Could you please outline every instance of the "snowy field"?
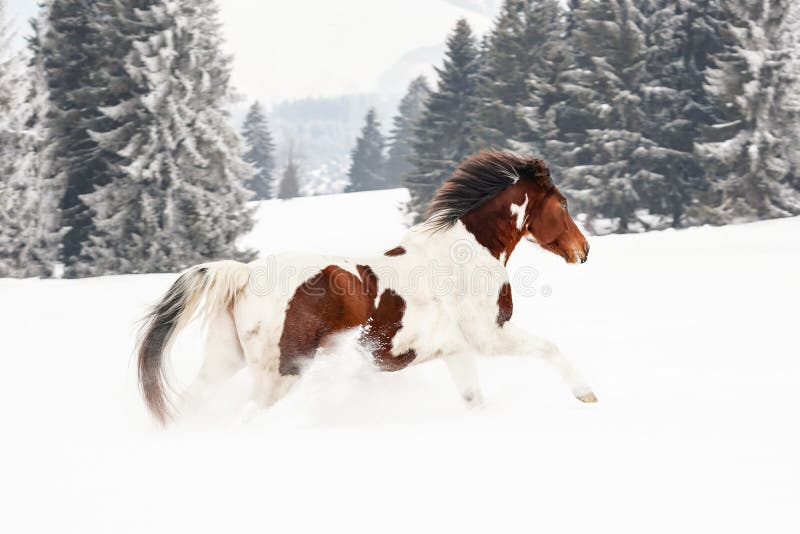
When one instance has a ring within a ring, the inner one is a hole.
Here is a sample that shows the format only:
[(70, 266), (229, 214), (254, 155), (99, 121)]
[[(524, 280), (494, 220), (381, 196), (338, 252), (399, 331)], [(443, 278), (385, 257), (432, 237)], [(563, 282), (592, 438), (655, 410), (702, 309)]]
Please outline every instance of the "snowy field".
[[(800, 218), (745, 225), (594, 238), (589, 263), (572, 267), (523, 242), (509, 267), (535, 266), (540, 276), (528, 284), (537, 295), (515, 298), (515, 322), (554, 340), (587, 376), (600, 400), (598, 405), (579, 405), (546, 365), (536, 360), (501, 358), (479, 361), (487, 407), (474, 413), (462, 405), (441, 362), (435, 361), (395, 374), (377, 375), (350, 350), (316, 364), (287, 399), (247, 425), (238, 418), (249, 387), (244, 373), (220, 391), (204, 413), (164, 431), (153, 425), (138, 396), (132, 352), (137, 321), (173, 282), (175, 275), (132, 276), (70, 281), (0, 281), (0, 399), (3, 431), (0, 446), (0, 533), (26, 533), (429, 532), (800, 533), (800, 428), (800, 353), (797, 349), (800, 247)], [(302, 249), (357, 254), (376, 254), (394, 246), (404, 230), (396, 206), (406, 195), (401, 190), (263, 203), (259, 225), (246, 242), (262, 251)], [(178, 376), (187, 381), (197, 364), (197, 329), (189, 330), (177, 344), (174, 365)]]

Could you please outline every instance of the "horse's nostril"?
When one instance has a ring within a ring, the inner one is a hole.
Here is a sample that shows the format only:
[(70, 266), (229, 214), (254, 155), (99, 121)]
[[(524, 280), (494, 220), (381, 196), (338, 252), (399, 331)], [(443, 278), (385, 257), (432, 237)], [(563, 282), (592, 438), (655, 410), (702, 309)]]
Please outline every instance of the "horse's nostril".
[(590, 246), (588, 242), (586, 242), (584, 248), (586, 254), (588, 255), (590, 248)]

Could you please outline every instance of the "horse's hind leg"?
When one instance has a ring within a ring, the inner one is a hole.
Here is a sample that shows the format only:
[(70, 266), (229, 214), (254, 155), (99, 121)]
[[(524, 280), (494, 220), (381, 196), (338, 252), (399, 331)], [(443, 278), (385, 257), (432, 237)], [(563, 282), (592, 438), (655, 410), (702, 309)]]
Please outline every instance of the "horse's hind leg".
[(191, 411), (208, 398), (215, 388), (244, 367), (245, 363), (243, 352), (237, 333), (233, 317), (228, 310), (221, 310), (208, 321), (204, 344), (204, 359), (201, 369), (193, 382), (184, 395), (184, 409)]
[(271, 407), (285, 396), (299, 379), (299, 376), (282, 376), (274, 369), (268, 369), (262, 366), (254, 365), (251, 368), (254, 380), (252, 397), (245, 407), (242, 417), (243, 422), (248, 422), (261, 412)]
[[(245, 355), (245, 359), (253, 380), (253, 387), (251, 397), (244, 410), (242, 417), (243, 422), (249, 421), (260, 412), (272, 406), (285, 395), (297, 380), (299, 372), (299, 366), (296, 373), (288, 374), (281, 371), (282, 351), (278, 343), (274, 342), (269, 332), (254, 326), (248, 331), (240, 332)], [(300, 364), (299, 358), (296, 363)]]

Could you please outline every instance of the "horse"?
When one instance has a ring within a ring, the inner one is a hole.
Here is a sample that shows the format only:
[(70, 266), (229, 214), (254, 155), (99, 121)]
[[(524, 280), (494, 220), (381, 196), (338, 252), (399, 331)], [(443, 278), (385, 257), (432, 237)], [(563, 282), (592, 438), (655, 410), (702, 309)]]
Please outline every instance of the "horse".
[(245, 367), (253, 371), (254, 385), (248, 409), (254, 413), (272, 406), (289, 392), (310, 360), (321, 355), (335, 335), (356, 329), (358, 345), (380, 371), (392, 372), (435, 359), (443, 360), (460, 395), (469, 406), (481, 406), (484, 401), (476, 370), (476, 355), (539, 355), (556, 368), (576, 398), (585, 403), (598, 402), (591, 388), (551, 341), (532, 336), (512, 322), (513, 302), (506, 263), (523, 237), (572, 264), (585, 263), (591, 247), (569, 214), (567, 199), (554, 184), (546, 162), (507, 151), (485, 150), (463, 161), (435, 194), (424, 222), (411, 228), (398, 245), (381, 255), (367, 258), (332, 257), (319, 254), (280, 254), (246, 264), (233, 261), (209, 263), (190, 268), (181, 275), (147, 317), (138, 344), (138, 381), (147, 407), (156, 420), (164, 425), (174, 417), (172, 402), (168, 399), (164, 360), (176, 335), (196, 316), (202, 316), (205, 325), (204, 360), (199, 373), (183, 398), (201, 402), (214, 388)]

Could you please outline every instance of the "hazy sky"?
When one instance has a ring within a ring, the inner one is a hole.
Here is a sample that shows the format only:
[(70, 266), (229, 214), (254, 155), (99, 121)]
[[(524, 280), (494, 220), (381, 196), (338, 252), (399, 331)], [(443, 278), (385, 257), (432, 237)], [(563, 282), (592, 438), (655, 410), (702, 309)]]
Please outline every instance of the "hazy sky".
[[(496, 0), (220, 0), (228, 50), (235, 55), (234, 82), (238, 90), (251, 98), (259, 98), (268, 103), (311, 96), (326, 96), (356, 92), (376, 91), (379, 79), (400, 59), (412, 50), (441, 44), (459, 17), (466, 17), (476, 31), (482, 33), (488, 29)], [(36, 0), (8, 0), (10, 13), (23, 31), (27, 31), (26, 21), (35, 11)]]

